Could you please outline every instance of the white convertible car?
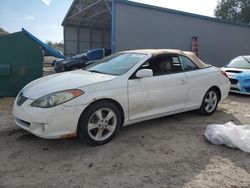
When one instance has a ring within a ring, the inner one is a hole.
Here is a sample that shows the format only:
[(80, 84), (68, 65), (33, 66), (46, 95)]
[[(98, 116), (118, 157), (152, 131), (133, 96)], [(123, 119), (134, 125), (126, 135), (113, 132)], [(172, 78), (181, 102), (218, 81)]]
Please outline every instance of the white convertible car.
[(20, 127), (40, 137), (52, 139), (76, 136), (90, 144), (95, 145), (99, 145), (104, 144), (112, 140), (119, 130), (123, 126), (150, 119), (192, 110), (199, 110), (202, 114), (209, 115), (213, 114), (217, 107), (219, 101), (225, 99), (228, 95), (230, 84), (229, 80), (221, 70), (215, 67), (205, 64), (196, 56), (190, 52), (185, 52), (178, 50), (135, 50), (133, 51), (120, 52), (107, 57), (88, 67), (87, 70), (80, 70), (52, 75), (36, 80), (32, 82), (22, 89), (15, 101), (13, 109), (16, 124)]

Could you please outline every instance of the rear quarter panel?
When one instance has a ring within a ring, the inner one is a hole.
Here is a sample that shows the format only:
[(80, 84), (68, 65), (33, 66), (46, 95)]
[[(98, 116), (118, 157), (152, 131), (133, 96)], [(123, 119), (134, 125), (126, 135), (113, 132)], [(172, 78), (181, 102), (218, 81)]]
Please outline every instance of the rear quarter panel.
[(219, 69), (215, 67), (210, 67), (206, 68), (193, 71), (186, 72), (187, 80), (188, 78), (189, 89), (187, 101), (186, 106), (187, 108), (191, 107), (195, 107), (199, 108), (206, 93), (211, 87), (216, 86), (220, 88), (220, 90), (223, 90), (223, 98), (225, 98), (226, 92), (228, 86), (224, 87), (224, 85), (228, 82), (229, 82), (227, 78), (221, 74), (220, 69)]

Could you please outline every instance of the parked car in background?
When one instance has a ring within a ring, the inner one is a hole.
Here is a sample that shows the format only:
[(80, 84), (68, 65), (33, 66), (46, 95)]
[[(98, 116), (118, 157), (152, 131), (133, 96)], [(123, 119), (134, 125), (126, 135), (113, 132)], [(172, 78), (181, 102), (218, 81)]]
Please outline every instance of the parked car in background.
[(85, 70), (81, 70), (52, 75), (34, 81), (24, 87), (17, 97), (14, 103), (13, 112), (16, 124), (22, 128), (42, 138), (63, 138), (76, 135), (81, 139), (92, 145), (100, 145), (111, 141), (123, 126), (150, 119), (192, 110), (198, 110), (205, 115), (210, 115), (214, 113), (219, 102), (227, 97), (229, 92), (230, 84), (229, 80), (220, 69), (204, 63), (192, 52), (185, 52), (178, 50), (134, 50), (132, 51), (120, 52), (107, 57), (91, 65)]
[(100, 48), (96, 49), (94, 49), (85, 51), (82, 53), (74, 56), (70, 58), (64, 59), (60, 59), (56, 61), (55, 60), (54, 68), (56, 72), (59, 72), (68, 71), (80, 69), (86, 67), (87, 63), (86, 65), (87, 62), (101, 59), (111, 54), (111, 50)]
[(236, 93), (246, 94), (250, 94), (250, 55), (248, 56), (241, 56), (237, 57), (232, 60), (224, 67), (222, 69), (228, 76), (231, 83), (231, 86), (230, 91)]

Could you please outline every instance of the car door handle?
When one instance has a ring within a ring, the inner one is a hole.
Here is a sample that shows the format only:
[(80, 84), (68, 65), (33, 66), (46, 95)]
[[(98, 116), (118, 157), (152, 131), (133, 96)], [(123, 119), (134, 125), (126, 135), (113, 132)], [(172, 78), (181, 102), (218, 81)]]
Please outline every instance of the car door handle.
[(182, 80), (178, 83), (181, 85), (186, 85), (188, 83), (187, 80)]

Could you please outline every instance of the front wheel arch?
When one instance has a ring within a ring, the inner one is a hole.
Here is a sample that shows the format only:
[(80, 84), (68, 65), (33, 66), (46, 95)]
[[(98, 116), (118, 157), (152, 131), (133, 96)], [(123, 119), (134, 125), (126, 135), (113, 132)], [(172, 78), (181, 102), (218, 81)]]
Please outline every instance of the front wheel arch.
[[(98, 100), (93, 102), (82, 112), (82, 113), (78, 121), (77, 132), (77, 136), (83, 141), (91, 145), (95, 146), (105, 144), (111, 141), (119, 131), (123, 124), (122, 122), (121, 113), (117, 105), (109, 100)], [(103, 115), (103, 112), (106, 112), (106, 115)], [(110, 111), (112, 115), (109, 116)], [(108, 116), (111, 118), (106, 119), (104, 118), (108, 118)], [(101, 116), (100, 114), (101, 111)]]
[[(82, 117), (82, 113), (83, 115), (85, 111), (86, 112), (90, 107), (96, 103), (98, 103), (104, 101), (110, 102), (114, 104), (119, 110), (121, 115), (121, 122), (123, 126), (125, 120), (125, 116), (124, 111), (120, 103), (113, 99), (107, 98), (101, 98), (103, 99), (99, 99), (92, 102), (85, 108), (81, 114)], [(78, 123), (77, 130), (79, 126), (79, 124), (80, 118), (79, 116)]]

